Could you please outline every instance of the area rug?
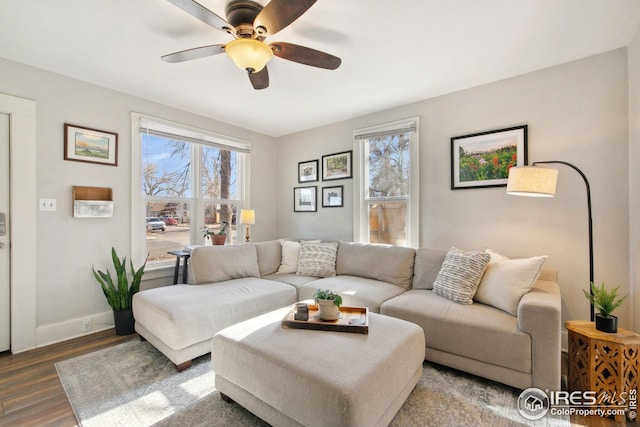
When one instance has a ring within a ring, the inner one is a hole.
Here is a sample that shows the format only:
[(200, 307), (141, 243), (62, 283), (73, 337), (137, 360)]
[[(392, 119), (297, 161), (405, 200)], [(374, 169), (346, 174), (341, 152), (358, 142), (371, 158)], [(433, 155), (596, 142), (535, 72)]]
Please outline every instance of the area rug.
[[(56, 363), (57, 372), (79, 423), (83, 427), (125, 426), (130, 427), (167, 426), (267, 426), (267, 424), (237, 404), (223, 402), (214, 386), (214, 373), (211, 367), (210, 354), (195, 360), (191, 368), (179, 373), (168, 359), (147, 342), (134, 339), (110, 348)], [(422, 378), (392, 422), (392, 427), (459, 425), (488, 426), (570, 426), (568, 418), (560, 419), (547, 416), (535, 422), (524, 419), (517, 410), (516, 404), (520, 391), (503, 385), (425, 362)]]

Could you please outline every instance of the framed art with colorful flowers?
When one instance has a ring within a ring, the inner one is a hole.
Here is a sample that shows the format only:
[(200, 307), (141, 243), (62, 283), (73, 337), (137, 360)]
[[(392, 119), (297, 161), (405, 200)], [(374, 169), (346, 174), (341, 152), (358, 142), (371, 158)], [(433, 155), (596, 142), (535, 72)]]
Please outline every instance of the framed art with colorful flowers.
[(527, 125), (518, 126), (455, 137), (451, 138), (451, 190), (474, 188), (498, 187), (507, 185), (508, 174), (511, 167), (527, 165)]

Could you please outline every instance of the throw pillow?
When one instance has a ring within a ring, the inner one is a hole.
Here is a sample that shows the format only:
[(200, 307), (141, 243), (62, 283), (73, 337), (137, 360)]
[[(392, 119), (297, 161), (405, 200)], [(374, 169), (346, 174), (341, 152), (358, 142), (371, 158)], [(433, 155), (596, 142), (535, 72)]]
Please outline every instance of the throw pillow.
[(316, 277), (330, 277), (336, 275), (336, 259), (338, 243), (336, 242), (325, 243), (310, 241), (301, 243), (300, 248), (298, 262), (297, 275), (311, 276)]
[(418, 248), (416, 251), (414, 271), (414, 275), (412, 285), (412, 289), (424, 289), (431, 290), (444, 260), (448, 251), (447, 250), (424, 248)]
[(452, 247), (447, 253), (433, 285), (433, 289), (434, 293), (458, 303), (468, 305), (473, 303), (473, 299), (483, 274), (490, 260), (490, 255), (486, 253), (476, 251), (468, 252)]
[(491, 306), (516, 316), (518, 305), (522, 296), (526, 294), (538, 279), (547, 256), (540, 256), (518, 259), (511, 259), (487, 250), (492, 259), (483, 276), (474, 299), (477, 302)]
[(277, 273), (281, 274), (284, 273), (296, 273), (298, 266), (298, 262), (300, 246), (300, 243), (296, 241), (292, 241), (280, 240), (282, 251), (282, 258), (280, 266), (278, 269)]
[(509, 259), (509, 258), (505, 256), (491, 250), (491, 249), (488, 248), (484, 251), (487, 253), (491, 256), (490, 263), (490, 264), (493, 263), (510, 260)]

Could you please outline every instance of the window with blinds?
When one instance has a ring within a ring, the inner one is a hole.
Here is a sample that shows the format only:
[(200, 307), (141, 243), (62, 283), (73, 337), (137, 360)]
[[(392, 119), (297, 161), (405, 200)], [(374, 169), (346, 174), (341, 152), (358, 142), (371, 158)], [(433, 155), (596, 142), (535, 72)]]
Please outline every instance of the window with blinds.
[(418, 217), (417, 213), (418, 201), (418, 118), (411, 119), (354, 131), (354, 138), (360, 160), (359, 183), (356, 190), (359, 205), (356, 210), (354, 229), (360, 242), (383, 243), (406, 246), (418, 246)]
[(237, 242), (236, 220), (243, 202), (244, 160), (249, 155), (251, 147), (248, 142), (148, 117), (140, 117), (138, 130), (141, 144), (140, 184), (142, 189), (143, 205), (145, 219), (144, 246), (151, 265), (176, 259), (168, 251), (182, 249), (186, 246), (193, 245), (211, 244), (211, 239), (204, 239), (204, 227), (213, 232), (218, 232), (225, 221), (230, 224), (227, 236), (227, 245)]

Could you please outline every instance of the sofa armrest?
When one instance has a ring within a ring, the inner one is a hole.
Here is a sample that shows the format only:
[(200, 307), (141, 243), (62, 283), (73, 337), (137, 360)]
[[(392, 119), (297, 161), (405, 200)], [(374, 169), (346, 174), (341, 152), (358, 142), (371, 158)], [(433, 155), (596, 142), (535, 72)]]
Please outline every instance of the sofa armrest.
[(561, 297), (559, 285), (553, 281), (538, 280), (529, 292), (521, 298), (517, 311), (519, 329), (531, 336), (532, 344), (532, 386), (545, 390), (560, 390), (561, 378)]

